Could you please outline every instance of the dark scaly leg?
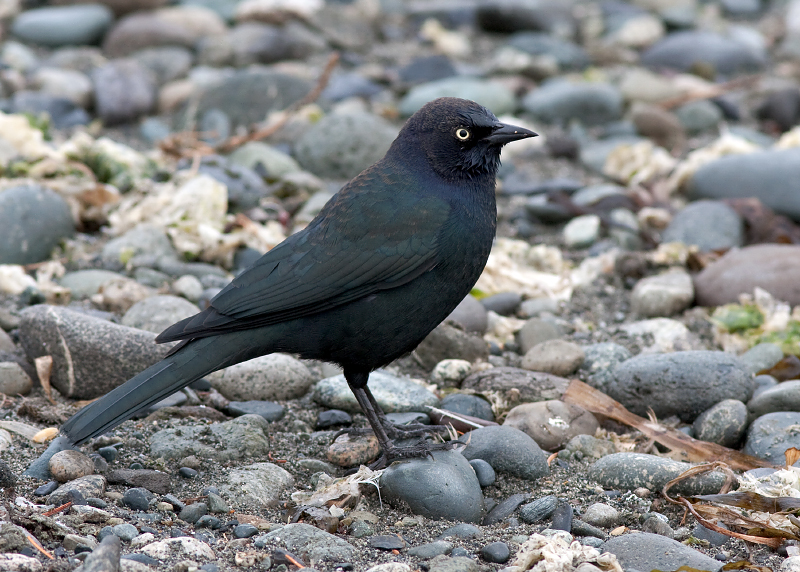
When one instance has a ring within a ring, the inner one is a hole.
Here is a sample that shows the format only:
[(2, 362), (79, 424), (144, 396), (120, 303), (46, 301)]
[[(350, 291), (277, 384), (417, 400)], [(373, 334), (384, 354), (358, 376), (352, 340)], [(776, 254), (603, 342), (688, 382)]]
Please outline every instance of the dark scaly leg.
[(447, 428), (443, 426), (431, 425), (426, 425), (419, 423), (415, 423), (404, 425), (399, 425), (392, 422), (388, 419), (375, 399), (368, 386), (364, 385), (364, 390), (373, 408), (377, 413), (380, 420), (387, 434), (393, 439), (400, 439), (421, 438), (432, 434), (441, 435), (447, 433)]

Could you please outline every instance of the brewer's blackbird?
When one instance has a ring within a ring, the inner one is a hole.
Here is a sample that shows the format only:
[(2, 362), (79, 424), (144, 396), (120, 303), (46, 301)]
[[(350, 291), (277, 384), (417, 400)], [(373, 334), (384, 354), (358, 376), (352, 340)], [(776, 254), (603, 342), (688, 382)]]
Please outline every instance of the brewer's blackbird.
[(168, 356), (78, 412), (60, 430), (75, 445), (103, 433), (142, 410), (213, 371), (269, 353), (284, 352), (339, 364), (381, 447), (384, 461), (425, 454), (425, 447), (397, 447), (389, 436), (403, 435), (386, 418), (366, 385), (370, 372), (413, 350), (466, 297), (484, 269), (496, 229), (495, 180), (502, 145), (536, 135), (533, 131), (501, 123), (490, 111), (471, 101), (443, 97), (425, 105), (407, 121), (384, 158), (347, 183), (306, 227), (265, 254), (213, 298), (207, 309), (168, 328), (156, 338), (157, 342), (181, 341)]

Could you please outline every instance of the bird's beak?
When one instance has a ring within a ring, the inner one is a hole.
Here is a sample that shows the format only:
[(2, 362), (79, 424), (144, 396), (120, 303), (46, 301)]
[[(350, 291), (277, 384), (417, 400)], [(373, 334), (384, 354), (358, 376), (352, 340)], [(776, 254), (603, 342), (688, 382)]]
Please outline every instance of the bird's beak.
[(497, 145), (503, 145), (518, 140), (538, 136), (538, 134), (525, 128), (506, 124), (499, 123), (494, 129), (491, 135), (486, 138), (490, 144)]

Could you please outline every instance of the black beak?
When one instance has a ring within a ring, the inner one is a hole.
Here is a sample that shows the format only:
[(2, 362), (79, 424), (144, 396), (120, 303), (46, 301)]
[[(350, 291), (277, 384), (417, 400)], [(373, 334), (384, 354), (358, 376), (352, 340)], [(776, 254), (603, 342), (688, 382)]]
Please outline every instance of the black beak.
[(506, 124), (499, 123), (494, 128), (493, 133), (486, 138), (490, 144), (497, 145), (503, 145), (518, 140), (538, 136), (538, 134), (525, 128)]

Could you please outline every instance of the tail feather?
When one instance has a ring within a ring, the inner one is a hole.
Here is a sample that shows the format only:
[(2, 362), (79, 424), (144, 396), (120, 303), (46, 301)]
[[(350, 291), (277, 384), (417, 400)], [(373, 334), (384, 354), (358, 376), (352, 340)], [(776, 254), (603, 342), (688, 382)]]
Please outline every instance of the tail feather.
[(241, 360), (222, 359), (218, 360), (213, 359), (214, 352), (207, 351), (209, 345), (213, 343), (213, 338), (207, 338), (183, 345), (164, 359), (143, 371), (120, 386), (83, 408), (70, 418), (61, 428), (61, 432), (74, 444), (80, 444), (113, 428), (141, 411), (214, 371)]

